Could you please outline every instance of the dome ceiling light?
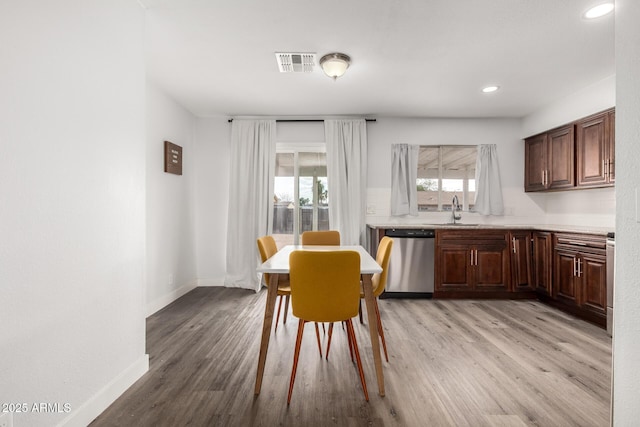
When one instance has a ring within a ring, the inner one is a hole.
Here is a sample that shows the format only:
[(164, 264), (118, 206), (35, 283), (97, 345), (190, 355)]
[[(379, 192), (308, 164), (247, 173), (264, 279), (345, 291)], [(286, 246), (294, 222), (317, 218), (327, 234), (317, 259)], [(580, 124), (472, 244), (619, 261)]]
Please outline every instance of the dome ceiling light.
[(351, 59), (348, 55), (340, 53), (330, 53), (325, 55), (320, 59), (319, 63), (323, 70), (325, 74), (335, 80), (343, 75), (349, 67)]

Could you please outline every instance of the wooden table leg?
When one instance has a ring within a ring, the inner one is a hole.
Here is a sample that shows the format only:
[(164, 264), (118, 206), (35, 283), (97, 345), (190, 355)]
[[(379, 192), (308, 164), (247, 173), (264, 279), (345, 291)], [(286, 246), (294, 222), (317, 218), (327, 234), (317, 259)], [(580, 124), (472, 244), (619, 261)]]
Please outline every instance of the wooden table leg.
[(380, 396), (384, 396), (385, 394), (382, 360), (380, 349), (379, 337), (377, 327), (377, 320), (375, 314), (375, 298), (373, 294), (373, 290), (371, 280), (371, 275), (367, 274), (362, 276), (364, 296), (365, 298), (370, 335), (375, 367), (377, 378), (379, 392)]
[(266, 302), (261, 341), (255, 387), (255, 396), (260, 393), (269, 343), (275, 305), (277, 297), (278, 274), (270, 274), (270, 281), (268, 285), (267, 299)]

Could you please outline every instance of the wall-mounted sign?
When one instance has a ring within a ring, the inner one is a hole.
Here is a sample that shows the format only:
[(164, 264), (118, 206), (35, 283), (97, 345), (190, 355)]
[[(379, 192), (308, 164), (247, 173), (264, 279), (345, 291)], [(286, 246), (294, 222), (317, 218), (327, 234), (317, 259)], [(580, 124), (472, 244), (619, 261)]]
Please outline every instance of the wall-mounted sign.
[(164, 171), (168, 173), (172, 173), (178, 175), (182, 175), (182, 147), (179, 146), (168, 141), (165, 141), (164, 144), (165, 151), (164, 152)]

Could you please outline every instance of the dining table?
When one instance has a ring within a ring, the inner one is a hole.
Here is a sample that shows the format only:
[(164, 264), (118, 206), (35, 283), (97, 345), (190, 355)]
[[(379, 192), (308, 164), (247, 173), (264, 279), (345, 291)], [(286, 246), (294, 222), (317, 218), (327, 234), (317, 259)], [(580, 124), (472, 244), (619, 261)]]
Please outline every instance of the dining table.
[(375, 298), (373, 291), (371, 279), (374, 274), (382, 272), (382, 268), (363, 246), (357, 245), (323, 246), (288, 245), (283, 247), (274, 255), (257, 268), (257, 272), (270, 274), (270, 278), (267, 288), (267, 293), (257, 371), (255, 387), (255, 395), (260, 393), (265, 368), (277, 296), (278, 277), (289, 273), (289, 255), (294, 251), (300, 250), (319, 251), (357, 251), (360, 256), (360, 270), (363, 287), (372, 350), (379, 392), (380, 397), (385, 395), (383, 370), (379, 339), (375, 314)]

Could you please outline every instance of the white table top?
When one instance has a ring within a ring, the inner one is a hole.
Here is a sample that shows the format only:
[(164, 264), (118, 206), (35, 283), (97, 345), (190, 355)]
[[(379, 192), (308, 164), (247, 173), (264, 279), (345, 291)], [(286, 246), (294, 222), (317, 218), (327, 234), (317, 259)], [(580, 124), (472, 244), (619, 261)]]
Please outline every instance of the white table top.
[(361, 274), (373, 274), (382, 272), (382, 268), (368, 252), (360, 245), (329, 246), (293, 245), (287, 245), (278, 251), (275, 255), (270, 258), (260, 266), (258, 267), (257, 272), (266, 273), (289, 273), (289, 255), (295, 250), (318, 251), (339, 251), (344, 250), (355, 251), (360, 254), (361, 269)]

